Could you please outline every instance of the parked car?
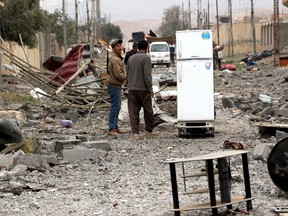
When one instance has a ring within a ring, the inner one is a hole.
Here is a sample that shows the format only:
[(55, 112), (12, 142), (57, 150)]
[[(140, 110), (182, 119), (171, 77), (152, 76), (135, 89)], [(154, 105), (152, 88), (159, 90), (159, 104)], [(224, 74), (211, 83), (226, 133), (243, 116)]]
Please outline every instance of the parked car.
[(165, 65), (168, 67), (170, 67), (171, 62), (170, 61), (170, 53), (169, 46), (167, 42), (152, 42), (149, 47), (149, 54), (151, 58), (152, 66), (153, 68), (155, 64), (156, 65)]

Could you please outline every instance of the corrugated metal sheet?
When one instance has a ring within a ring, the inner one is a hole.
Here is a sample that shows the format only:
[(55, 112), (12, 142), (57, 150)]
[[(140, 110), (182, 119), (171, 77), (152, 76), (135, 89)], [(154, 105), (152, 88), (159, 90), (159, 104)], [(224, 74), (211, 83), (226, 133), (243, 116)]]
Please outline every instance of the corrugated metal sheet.
[(73, 47), (63, 60), (62, 65), (62, 66), (55, 71), (55, 75), (51, 76), (51, 80), (55, 81), (61, 84), (65, 83), (77, 70), (78, 68), (80, 59), (83, 57), (83, 51), (86, 44), (81, 44)]

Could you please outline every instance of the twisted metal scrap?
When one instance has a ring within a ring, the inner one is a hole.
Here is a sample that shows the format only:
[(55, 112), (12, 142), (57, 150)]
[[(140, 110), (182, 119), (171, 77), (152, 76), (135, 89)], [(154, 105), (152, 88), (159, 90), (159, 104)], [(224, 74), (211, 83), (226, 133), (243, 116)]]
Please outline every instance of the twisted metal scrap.
[[(11, 66), (12, 67), (4, 67), (12, 76), (29, 85), (37, 94), (45, 96), (48, 99), (44, 105), (54, 107), (67, 107), (87, 109), (91, 110), (95, 109), (106, 108), (110, 106), (107, 102), (109, 98), (106, 91), (106, 87), (103, 86), (102, 81), (106, 78), (79, 84), (75, 84), (75, 80), (77, 79), (78, 75), (83, 72), (90, 61), (86, 62), (68, 81), (63, 84), (57, 82), (48, 77), (56, 74), (48, 70), (44, 70), (33, 66), (27, 62), (21, 59), (12, 53), (7, 49), (0, 46), (0, 53), (7, 59)], [(92, 88), (88, 86), (93, 82), (98, 82), (100, 87), (101, 88)], [(87, 93), (87, 90), (93, 90), (98, 93), (93, 94)], [(37, 92), (36, 88), (39, 88), (45, 92)]]

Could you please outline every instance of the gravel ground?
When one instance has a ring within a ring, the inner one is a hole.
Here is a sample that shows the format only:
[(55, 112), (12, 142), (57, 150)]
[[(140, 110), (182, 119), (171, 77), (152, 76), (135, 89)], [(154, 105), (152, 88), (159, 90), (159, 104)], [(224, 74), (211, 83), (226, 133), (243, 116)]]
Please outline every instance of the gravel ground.
[[(264, 139), (259, 138), (258, 129), (251, 120), (252, 114), (234, 109), (222, 109), (221, 95), (236, 94), (247, 98), (253, 92), (276, 94), (281, 86), (277, 84), (271, 87), (271, 83), (277, 83), (287, 73), (284, 69), (270, 69), (254, 74), (249, 74), (245, 71), (234, 72), (227, 74), (218, 71), (215, 77), (215, 104), (217, 116), (215, 122), (215, 137), (201, 137), (189, 139), (179, 139), (177, 129), (170, 131), (160, 130), (156, 138), (136, 141), (132, 140), (130, 134), (119, 135), (117, 139), (108, 138), (102, 128), (106, 126), (106, 115), (91, 114), (90, 120), (83, 119), (76, 123), (73, 128), (60, 132), (69, 135), (82, 133), (95, 136), (101, 139), (105, 138), (111, 142), (112, 151), (100, 151), (100, 159), (71, 163), (60, 161), (59, 165), (52, 167), (47, 171), (27, 171), (7, 180), (1, 179), (2, 185), (9, 184), (10, 186), (20, 184), (30, 185), (40, 190), (25, 190), (18, 196), (11, 193), (0, 193), (1, 203), (0, 215), (24, 215), (28, 216), (43, 215), (68, 215), (135, 216), (171, 216), (175, 214), (167, 209), (173, 208), (169, 168), (165, 160), (171, 158), (184, 158), (223, 150), (223, 144), (225, 140), (242, 143), (249, 152), (249, 167), (252, 195), (253, 210), (249, 215), (256, 216), (271, 216), (276, 214), (272, 211), (272, 207), (279, 206), (285, 207), (287, 200), (286, 194), (274, 185), (268, 173), (265, 160), (253, 160), (252, 153), (257, 144), (265, 143), (275, 145), (276, 141), (275, 137)], [(238, 156), (230, 160), (232, 173), (232, 194), (239, 195), (244, 195), (242, 166)], [(180, 205), (199, 203), (210, 200), (208, 193), (188, 195), (183, 195), (184, 189), (183, 180), (179, 177), (181, 173), (181, 166), (177, 164)], [(198, 177), (187, 181), (187, 186), (192, 188), (207, 187), (207, 177)], [(180, 214), (188, 216), (205, 216), (211, 215), (211, 209), (186, 212)], [(187, 172), (194, 170), (199, 171), (205, 167), (204, 162), (194, 162), (186, 166)], [(233, 209), (238, 208), (245, 211), (246, 203), (234, 204)], [(175, 102), (167, 102), (167, 110), (175, 109)], [(156, 68), (153, 73), (164, 73), (165, 68)], [(37, 130), (39, 126), (35, 125), (25, 129), (25, 131)], [(218, 212), (222, 215), (229, 215), (224, 208), (220, 208)], [(129, 128), (128, 123), (123, 123), (123, 127)], [(42, 138), (50, 134), (40, 134)], [(165, 110), (165, 104), (160, 106)], [(265, 76), (270, 73), (273, 76)], [(236, 215), (244, 215), (242, 212)]]

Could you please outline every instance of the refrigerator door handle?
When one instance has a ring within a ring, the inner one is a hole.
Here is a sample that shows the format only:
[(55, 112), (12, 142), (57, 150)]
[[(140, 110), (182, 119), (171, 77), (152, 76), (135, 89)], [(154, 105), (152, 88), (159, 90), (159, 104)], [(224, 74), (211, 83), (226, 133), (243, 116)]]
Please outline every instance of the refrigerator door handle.
[(178, 57), (181, 58), (182, 54), (181, 52), (182, 48), (182, 44), (180, 40), (178, 43), (179, 44), (179, 48), (177, 48), (178, 53)]
[(179, 76), (179, 82), (182, 82), (182, 63), (180, 63), (180, 67)]

